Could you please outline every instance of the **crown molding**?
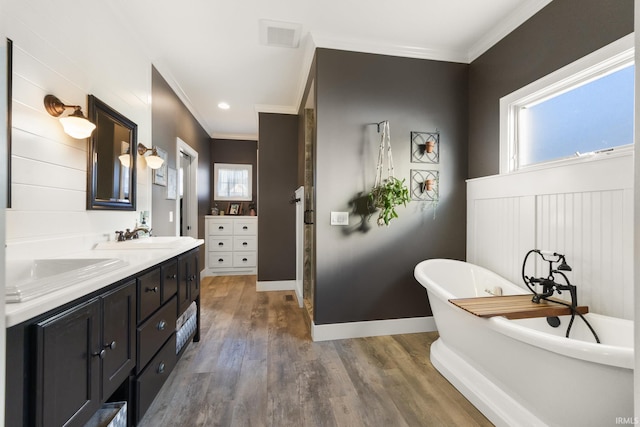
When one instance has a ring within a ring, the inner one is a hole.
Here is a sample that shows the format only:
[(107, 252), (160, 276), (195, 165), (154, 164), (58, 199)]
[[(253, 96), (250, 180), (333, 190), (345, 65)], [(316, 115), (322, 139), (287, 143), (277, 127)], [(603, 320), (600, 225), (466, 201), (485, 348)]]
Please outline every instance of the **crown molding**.
[(294, 115), (298, 113), (298, 109), (296, 106), (282, 105), (257, 104), (254, 106), (256, 113), (266, 113), (289, 114), (294, 114)]
[(529, 19), (547, 5), (553, 0), (537, 0), (530, 2), (526, 2), (508, 15), (482, 37), (473, 45), (469, 48), (466, 62), (471, 63), (510, 33)]
[(154, 62), (153, 65), (165, 80), (169, 86), (191, 114), (193, 115), (196, 120), (210, 137), (213, 137), (213, 131), (202, 116), (195, 107), (188, 96), (177, 81), (170, 72), (168, 67), (166, 67), (160, 62)]
[(437, 49), (414, 46), (408, 46), (380, 43), (363, 40), (347, 39), (324, 34), (316, 34), (312, 35), (316, 48), (324, 48), (367, 53), (393, 56), (453, 62), (468, 63), (468, 57), (467, 52), (463, 51)]
[(209, 138), (215, 139), (234, 140), (257, 141), (259, 136), (256, 134), (244, 134), (224, 133), (212, 133)]

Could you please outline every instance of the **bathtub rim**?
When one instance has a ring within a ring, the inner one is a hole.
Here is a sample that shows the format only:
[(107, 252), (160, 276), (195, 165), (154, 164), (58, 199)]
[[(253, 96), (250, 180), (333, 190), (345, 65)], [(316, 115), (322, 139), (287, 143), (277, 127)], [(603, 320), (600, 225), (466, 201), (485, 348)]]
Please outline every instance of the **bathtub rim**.
[[(450, 303), (449, 299), (458, 297), (433, 281), (424, 270), (424, 267), (433, 264), (465, 265), (469, 268), (479, 269), (495, 277), (505, 286), (514, 292), (524, 294), (529, 293), (524, 289), (519, 287), (507, 279), (484, 267), (464, 261), (442, 258), (423, 260), (414, 267), (414, 276), (427, 291), (429, 296), (433, 295), (450, 305), (452, 309), (459, 310), (468, 316), (472, 316), (481, 322), (487, 322), (487, 327), (501, 334), (524, 343), (544, 349), (565, 356), (590, 362), (628, 369), (634, 369), (634, 342), (630, 343), (630, 347), (617, 346), (606, 344), (601, 344), (558, 336), (527, 327), (502, 316), (483, 318), (476, 316)], [(600, 316), (610, 318), (622, 322), (633, 322), (629, 320), (602, 315), (595, 313), (587, 313), (587, 318)], [(583, 321), (577, 317), (576, 322)], [(434, 313), (435, 320), (437, 325), (437, 318)]]

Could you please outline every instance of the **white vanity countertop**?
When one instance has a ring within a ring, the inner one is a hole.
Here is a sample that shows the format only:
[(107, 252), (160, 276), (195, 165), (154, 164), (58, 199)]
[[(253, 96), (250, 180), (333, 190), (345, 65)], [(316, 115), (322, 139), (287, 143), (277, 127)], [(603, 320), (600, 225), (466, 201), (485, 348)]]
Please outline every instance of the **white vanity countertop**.
[(81, 297), (126, 278), (134, 275), (146, 269), (204, 244), (204, 240), (184, 237), (180, 244), (173, 248), (135, 249), (108, 249), (100, 250), (96, 249), (73, 253), (63, 258), (117, 258), (127, 263), (127, 265), (99, 276), (87, 280), (81, 283), (68, 286), (33, 299), (17, 303), (9, 303), (5, 304), (6, 327), (13, 326)]

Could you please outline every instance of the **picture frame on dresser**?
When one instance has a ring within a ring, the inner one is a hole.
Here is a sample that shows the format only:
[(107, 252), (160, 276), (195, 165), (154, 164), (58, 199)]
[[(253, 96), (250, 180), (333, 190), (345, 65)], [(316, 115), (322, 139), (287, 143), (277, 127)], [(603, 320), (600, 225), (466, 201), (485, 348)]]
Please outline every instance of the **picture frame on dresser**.
[(231, 202), (230, 204), (229, 202), (227, 214), (229, 215), (233, 215), (237, 216), (242, 214), (242, 204), (240, 203)]

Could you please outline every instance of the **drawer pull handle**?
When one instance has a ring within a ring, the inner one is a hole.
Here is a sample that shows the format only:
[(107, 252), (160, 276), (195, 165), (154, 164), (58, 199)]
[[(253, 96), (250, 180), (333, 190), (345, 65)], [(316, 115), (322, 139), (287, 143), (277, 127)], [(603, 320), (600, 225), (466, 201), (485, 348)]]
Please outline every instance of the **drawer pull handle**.
[(105, 355), (106, 355), (106, 351), (103, 349), (98, 352), (92, 354), (92, 356), (96, 356), (100, 358), (100, 359), (104, 359)]
[(224, 262), (224, 259), (220, 258), (219, 257), (218, 262)]
[(158, 292), (158, 287), (156, 286), (152, 288), (148, 287), (145, 288), (145, 292), (154, 292), (154, 293)]
[(177, 279), (177, 274), (173, 274), (171, 275), (167, 275), (166, 278), (169, 279)]
[(224, 243), (223, 242), (219, 242), (218, 245), (219, 246), (224, 246)]
[(114, 350), (116, 347), (116, 342), (115, 340), (108, 344), (105, 344), (104, 347), (105, 349), (109, 349)]
[(164, 362), (162, 362), (158, 365), (157, 372), (159, 374), (163, 374), (165, 370), (165, 366)]
[(248, 242), (243, 242), (242, 245), (244, 246), (248, 246)]
[(166, 322), (163, 320), (162, 320), (158, 323), (157, 328), (159, 331), (163, 331), (166, 327)]
[(242, 229), (244, 230), (248, 230), (248, 226), (245, 225), (245, 227), (244, 225)]
[(243, 262), (247, 262), (249, 260), (247, 258), (243, 258), (242, 260)]
[(224, 230), (224, 226), (219, 226), (218, 229), (220, 230)]

